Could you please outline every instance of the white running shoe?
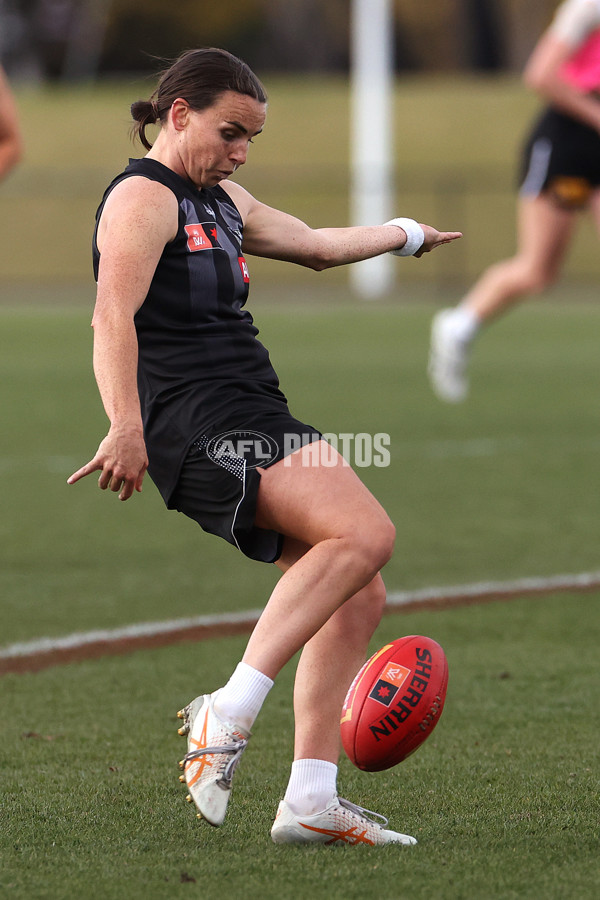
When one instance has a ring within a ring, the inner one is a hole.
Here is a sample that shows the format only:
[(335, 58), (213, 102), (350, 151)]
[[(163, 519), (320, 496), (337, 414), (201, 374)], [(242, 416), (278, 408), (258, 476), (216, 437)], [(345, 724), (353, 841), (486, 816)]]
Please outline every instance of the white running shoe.
[(435, 392), (440, 399), (453, 403), (463, 402), (468, 393), (468, 379), (466, 375), (466, 368), (468, 359), (469, 343), (457, 336), (452, 320), (454, 309), (444, 309), (437, 313), (432, 321), (430, 351), (428, 369), (429, 378)]
[(335, 795), (324, 810), (315, 814), (306, 816), (295, 814), (286, 801), (281, 801), (271, 833), (273, 842), (302, 844), (314, 842), (332, 846), (355, 846), (359, 845), (378, 846), (394, 843), (406, 845), (413, 845), (417, 843), (414, 837), (385, 829), (389, 821), (385, 817), (356, 805)]
[(179, 730), (179, 734), (188, 736), (188, 751), (179, 765), (184, 772), (179, 781), (185, 782), (189, 790), (187, 802), (194, 802), (198, 810), (198, 816), (214, 826), (220, 826), (224, 820), (231, 791), (233, 775), (250, 736), (249, 732), (231, 723), (222, 722), (213, 709), (216, 693), (197, 697), (177, 714), (185, 722)]

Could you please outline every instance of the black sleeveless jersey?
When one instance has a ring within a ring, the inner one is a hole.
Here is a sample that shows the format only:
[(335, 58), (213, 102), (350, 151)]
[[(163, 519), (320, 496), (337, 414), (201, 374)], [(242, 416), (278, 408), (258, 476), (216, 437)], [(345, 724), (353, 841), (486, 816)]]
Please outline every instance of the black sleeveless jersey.
[[(164, 184), (176, 195), (179, 206), (179, 224), (176, 238), (165, 247), (154, 274), (147, 297), (134, 318), (139, 347), (138, 382), (150, 474), (167, 503), (172, 493), (184, 458), (191, 444), (200, 437), (243, 426), (245, 421), (265, 410), (287, 412), (287, 400), (279, 389), (278, 379), (249, 312), (244, 309), (249, 287), (248, 269), (241, 249), (243, 224), (235, 203), (220, 186), (201, 190), (154, 159), (133, 160), (108, 186), (96, 215), (96, 228), (106, 199), (115, 185), (126, 178), (139, 175)], [(93, 244), (94, 274), (98, 277), (99, 255), (95, 231)]]

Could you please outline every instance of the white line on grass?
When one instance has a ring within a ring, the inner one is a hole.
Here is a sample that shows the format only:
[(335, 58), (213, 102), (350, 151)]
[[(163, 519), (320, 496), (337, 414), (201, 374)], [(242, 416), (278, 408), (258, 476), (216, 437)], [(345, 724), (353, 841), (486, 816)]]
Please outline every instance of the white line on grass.
[(159, 635), (167, 635), (171, 633), (205, 628), (211, 629), (223, 626), (249, 626), (258, 620), (262, 610), (247, 611), (200, 616), (134, 624), (118, 628), (75, 633), (57, 638), (44, 638), (10, 645), (0, 650), (0, 659), (5, 659), (68, 650), (95, 644), (108, 644), (119, 641), (140, 640)]
[(457, 599), (477, 598), (534, 593), (549, 593), (557, 591), (590, 589), (600, 587), (600, 572), (591, 572), (543, 577), (530, 577), (507, 581), (489, 581), (457, 586), (449, 586), (404, 592), (391, 592), (387, 598), (387, 607), (391, 608), (436, 601), (451, 601)]
[[(141, 645), (150, 638), (164, 637), (167, 644), (169, 635), (181, 638), (188, 632), (204, 630), (217, 633), (230, 629), (238, 631), (249, 630), (259, 618), (261, 610), (246, 611), (200, 616), (134, 624), (119, 628), (76, 633), (56, 638), (41, 638), (36, 640), (12, 644), (0, 649), (0, 661), (20, 660), (24, 661), (29, 657), (42, 657), (46, 654), (54, 656), (93, 647), (102, 647), (107, 654), (118, 644), (130, 643), (133, 649), (136, 643)], [(506, 581), (490, 581), (454, 586), (434, 587), (411, 591), (392, 592), (388, 594), (386, 612), (392, 612), (401, 608), (453, 603), (516, 596), (527, 594), (541, 594), (572, 590), (586, 590), (600, 587), (600, 571), (542, 577), (532, 577)]]

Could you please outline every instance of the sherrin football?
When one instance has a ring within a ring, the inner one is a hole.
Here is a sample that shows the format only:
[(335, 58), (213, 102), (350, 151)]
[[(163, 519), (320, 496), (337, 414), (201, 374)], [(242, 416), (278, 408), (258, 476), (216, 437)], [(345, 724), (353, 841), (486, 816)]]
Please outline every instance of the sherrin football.
[(359, 769), (370, 772), (385, 770), (398, 764), (415, 751), (432, 732), (440, 718), (445, 702), (448, 679), (447, 659), (441, 646), (430, 637), (412, 635), (397, 639), (381, 648), (362, 666), (351, 685), (345, 700), (341, 718), (341, 736), (344, 749), (349, 758)]

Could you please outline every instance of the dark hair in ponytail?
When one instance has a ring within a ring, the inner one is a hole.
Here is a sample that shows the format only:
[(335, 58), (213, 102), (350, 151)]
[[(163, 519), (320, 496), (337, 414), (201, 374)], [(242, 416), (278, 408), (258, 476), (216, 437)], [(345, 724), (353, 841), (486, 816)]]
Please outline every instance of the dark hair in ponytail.
[(160, 76), (157, 88), (148, 100), (138, 100), (131, 105), (131, 113), (133, 120), (132, 135), (138, 137), (146, 149), (151, 149), (151, 145), (146, 136), (145, 129), (149, 125), (165, 121), (173, 102), (178, 98), (185, 99), (193, 110), (201, 110), (212, 106), (220, 95), (227, 91), (231, 91), (249, 96), (264, 104), (268, 100), (264, 87), (246, 63), (224, 50), (213, 48), (203, 48), (184, 52)]

